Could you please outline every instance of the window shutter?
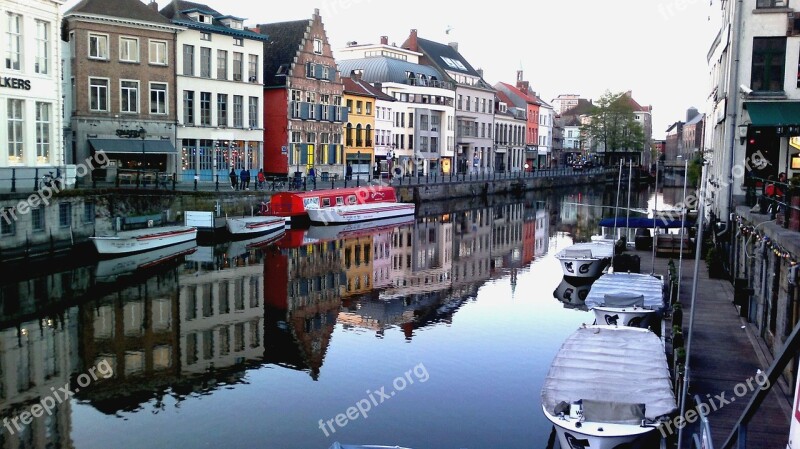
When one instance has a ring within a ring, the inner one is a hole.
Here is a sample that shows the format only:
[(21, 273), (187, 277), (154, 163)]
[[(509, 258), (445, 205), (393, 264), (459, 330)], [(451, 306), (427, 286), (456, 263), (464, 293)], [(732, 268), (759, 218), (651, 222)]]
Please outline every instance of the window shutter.
[(336, 106), (329, 106), (328, 109), (328, 113), (326, 119), (327, 120), (331, 122), (333, 122), (335, 119)]
[(308, 153), (307, 155), (308, 145), (306, 144), (301, 144), (299, 145), (300, 149), (300, 164), (307, 164), (308, 162)]
[(311, 62), (307, 62), (306, 65), (306, 76), (308, 77), (312, 77), (313, 75), (313, 65)]
[(322, 72), (323, 66), (319, 64), (314, 64), (314, 78), (319, 79), (323, 78), (322, 77)]
[(333, 144), (329, 144), (331, 145), (328, 145), (328, 164), (335, 164), (336, 160), (336, 155), (337, 145)]
[(335, 66), (329, 67), (328, 80), (332, 82), (335, 81), (336, 75), (337, 70)]
[(309, 117), (309, 110), (310, 104), (306, 102), (302, 102), (300, 106), (300, 118), (306, 121)]
[(341, 113), (342, 122), (345, 123), (348, 121), (348, 112), (347, 108), (343, 106), (344, 107), (340, 107)]
[(317, 120), (324, 120), (324, 117), (322, 117), (322, 106), (321, 104), (317, 104), (312, 106), (316, 108), (315, 115), (316, 119), (317, 117)]

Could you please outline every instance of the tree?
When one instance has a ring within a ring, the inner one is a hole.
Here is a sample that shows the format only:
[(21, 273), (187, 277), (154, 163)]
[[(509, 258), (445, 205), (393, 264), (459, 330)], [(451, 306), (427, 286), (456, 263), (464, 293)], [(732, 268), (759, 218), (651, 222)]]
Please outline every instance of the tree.
[(610, 153), (620, 152), (624, 153), (637, 152), (641, 153), (644, 146), (644, 131), (641, 124), (636, 121), (633, 107), (625, 93), (613, 94), (608, 91), (594, 104), (587, 116), (586, 124), (581, 127), (582, 135), (591, 143), (591, 147), (596, 151), (601, 145), (608, 159)]

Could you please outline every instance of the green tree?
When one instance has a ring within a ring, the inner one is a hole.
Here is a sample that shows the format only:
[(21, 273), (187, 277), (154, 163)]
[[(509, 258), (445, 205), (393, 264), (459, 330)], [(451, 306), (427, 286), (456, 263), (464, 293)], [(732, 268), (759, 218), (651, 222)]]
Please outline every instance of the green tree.
[(607, 90), (604, 95), (596, 102), (589, 113), (587, 123), (581, 129), (583, 136), (590, 141), (593, 149), (596, 150), (601, 144), (607, 155), (616, 152), (641, 152), (645, 142), (644, 131), (640, 123), (636, 121), (633, 107), (625, 93), (613, 94)]

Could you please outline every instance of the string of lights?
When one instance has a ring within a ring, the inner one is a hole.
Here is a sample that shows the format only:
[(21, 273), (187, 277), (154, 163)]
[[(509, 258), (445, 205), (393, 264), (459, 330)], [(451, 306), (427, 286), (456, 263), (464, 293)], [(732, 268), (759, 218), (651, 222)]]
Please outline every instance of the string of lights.
[(762, 231), (757, 230), (756, 226), (746, 223), (742, 217), (737, 215), (736, 218), (736, 222), (739, 232), (744, 236), (749, 238), (752, 237), (756, 245), (763, 245), (766, 250), (771, 251), (774, 255), (783, 259), (793, 267), (799, 264), (797, 256), (793, 254), (768, 236)]

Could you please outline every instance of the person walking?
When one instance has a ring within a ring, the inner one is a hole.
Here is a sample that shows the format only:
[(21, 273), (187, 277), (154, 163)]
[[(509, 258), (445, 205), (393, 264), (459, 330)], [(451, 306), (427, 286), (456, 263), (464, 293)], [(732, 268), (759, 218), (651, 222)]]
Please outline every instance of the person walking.
[(237, 190), (237, 180), (238, 178), (234, 168), (232, 166), (229, 176), (231, 183), (231, 189), (233, 190)]
[(240, 172), (240, 189), (243, 190), (247, 190), (249, 189), (249, 185), (250, 175), (248, 170), (242, 169)]
[(348, 163), (346, 169), (346, 180), (351, 180), (352, 178), (352, 173), (353, 171), (351, 163)]
[(265, 180), (266, 182), (265, 176), (263, 172), (263, 168), (258, 170), (259, 171), (257, 175), (257, 182), (256, 189), (263, 189), (265, 186)]

